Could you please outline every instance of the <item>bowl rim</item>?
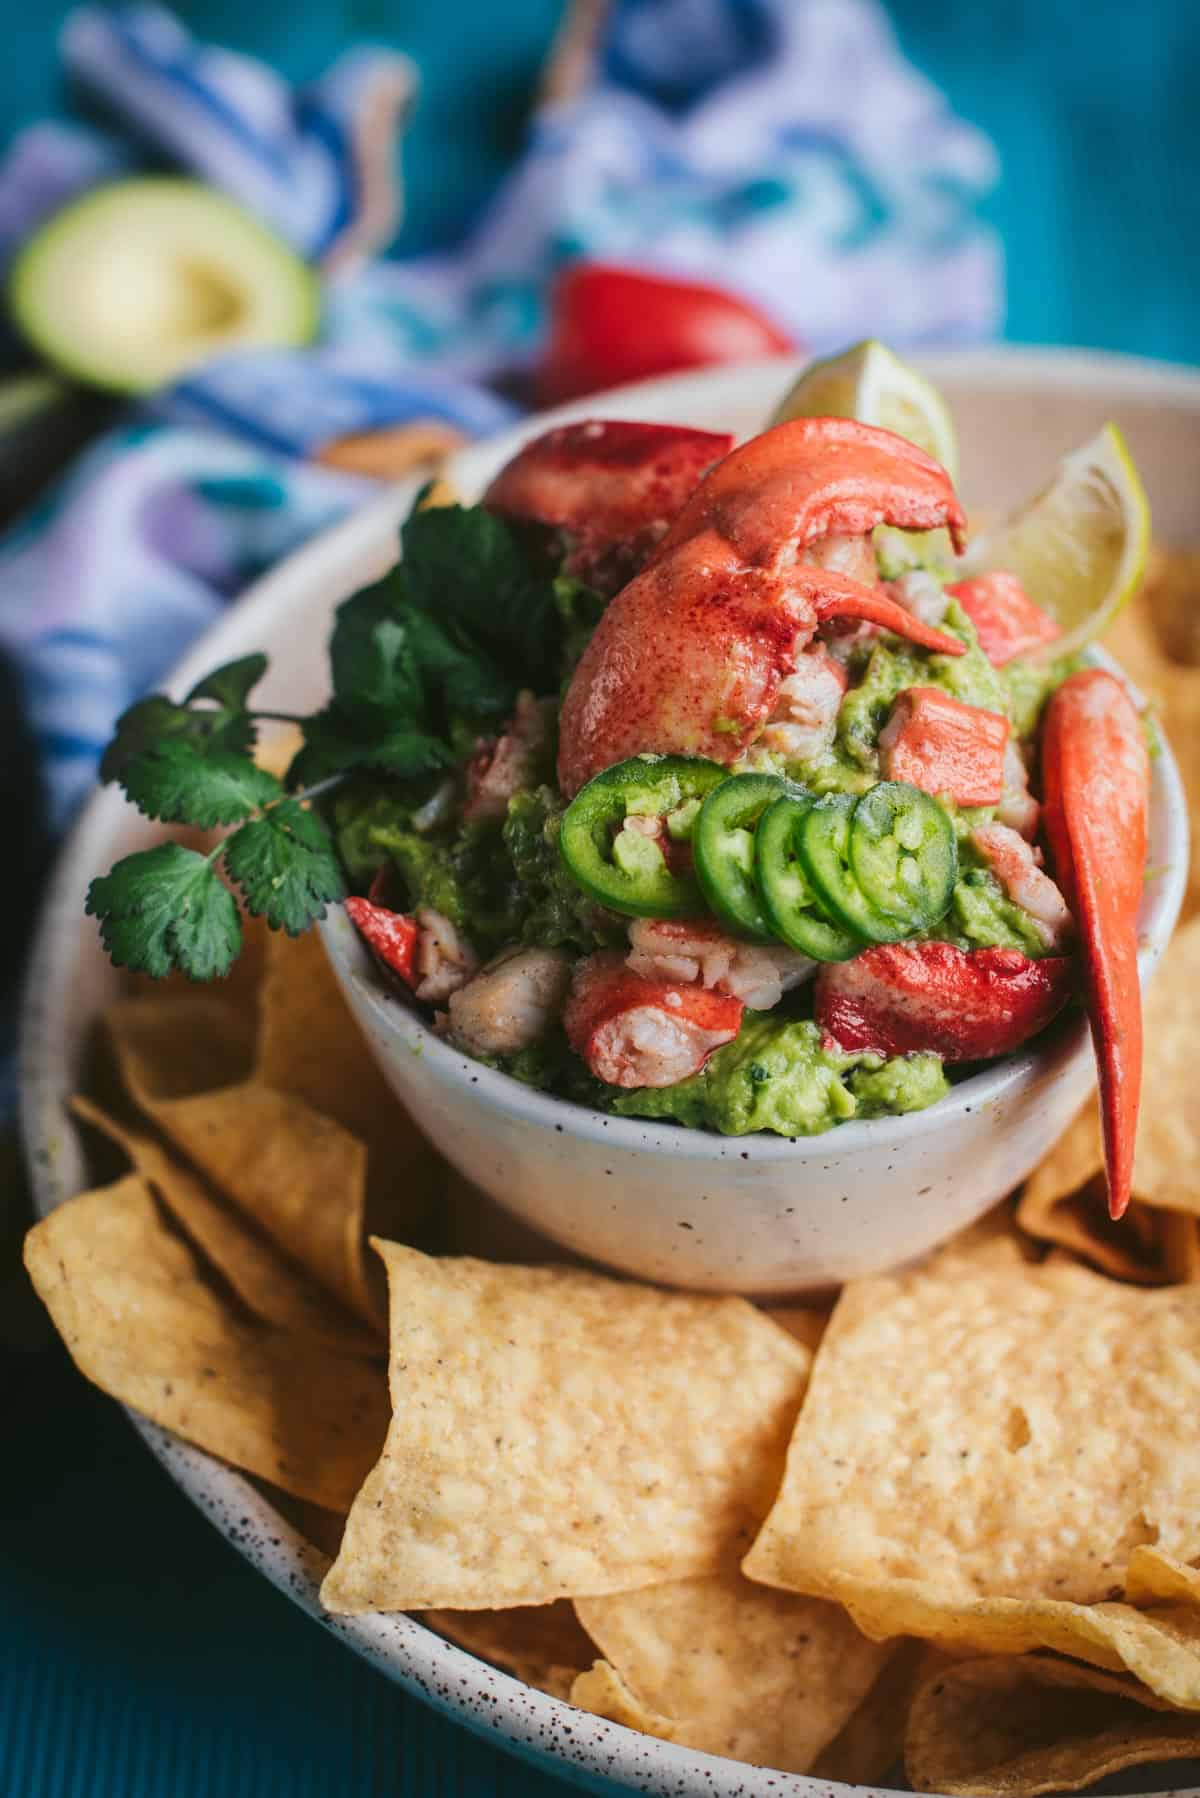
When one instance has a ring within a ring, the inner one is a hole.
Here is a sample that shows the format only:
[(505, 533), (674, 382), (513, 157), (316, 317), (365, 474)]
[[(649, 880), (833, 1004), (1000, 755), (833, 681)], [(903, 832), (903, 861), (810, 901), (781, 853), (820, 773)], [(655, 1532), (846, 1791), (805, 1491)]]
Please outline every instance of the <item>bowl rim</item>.
[[(475, 1657), (406, 1614), (335, 1618), (321, 1609), (316, 1595), (327, 1562), (246, 1476), (124, 1406), (131, 1423), (176, 1483), (245, 1558), (301, 1609), (405, 1690), (488, 1741), (564, 1779), (596, 1789), (671, 1792), (682, 1798), (821, 1798), (850, 1789), (809, 1775), (779, 1772), (684, 1748), (582, 1712)], [(61, 1173), (61, 1029), (71, 994), (55, 972), (68, 932), (78, 932), (82, 874), (92, 872), (118, 810), (114, 794), (95, 793), (59, 849), (45, 892), (26, 975), (19, 1030), (19, 1094), (22, 1135), (36, 1214), (42, 1216), (72, 1194)], [(924, 370), (999, 388), (1026, 379), (1087, 392), (1103, 385), (1109, 395), (1185, 404), (1200, 415), (1200, 370), (1107, 353), (996, 345), (915, 357)], [(198, 640), (165, 679), (171, 686), (199, 676), (212, 662), (208, 643), (249, 607), (265, 606), (303, 562), (311, 580), (327, 575), (399, 518), (421, 483), (404, 480), (296, 550), (265, 574)], [(728, 367), (622, 388), (529, 420), (489, 444), (520, 441), (549, 425), (611, 408), (656, 405), (664, 395), (688, 404), (692, 393), (730, 376)], [(805, 359), (771, 358), (771, 371), (782, 380)], [(906, 1798), (891, 1787), (857, 1788), (862, 1798)], [(1200, 1787), (1176, 1788), (1170, 1798), (1200, 1798)], [(672, 1128), (672, 1150), (689, 1134)], [(1168, 1798), (1161, 1786), (1141, 1798)]]

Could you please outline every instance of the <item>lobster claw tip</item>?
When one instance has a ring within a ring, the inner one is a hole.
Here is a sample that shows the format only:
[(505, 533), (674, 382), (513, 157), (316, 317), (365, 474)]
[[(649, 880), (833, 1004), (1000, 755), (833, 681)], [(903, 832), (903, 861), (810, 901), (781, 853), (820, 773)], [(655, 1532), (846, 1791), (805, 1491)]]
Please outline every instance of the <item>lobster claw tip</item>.
[(813, 604), (819, 621), (823, 623), (836, 618), (849, 617), (872, 623), (934, 652), (957, 657), (964, 654), (967, 646), (962, 640), (922, 621), (894, 600), (860, 583), (841, 576), (837, 591), (819, 592), (813, 596)]

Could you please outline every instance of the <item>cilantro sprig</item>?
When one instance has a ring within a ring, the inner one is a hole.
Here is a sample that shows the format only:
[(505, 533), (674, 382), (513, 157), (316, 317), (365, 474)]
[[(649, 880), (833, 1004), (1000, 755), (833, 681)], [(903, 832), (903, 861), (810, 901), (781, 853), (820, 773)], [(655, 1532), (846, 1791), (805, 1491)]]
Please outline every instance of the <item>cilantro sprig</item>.
[(158, 977), (177, 969), (199, 982), (226, 975), (241, 948), (242, 928), (234, 888), (249, 912), (294, 935), (323, 915), (328, 904), (344, 896), (344, 885), (332, 838), (324, 825), (287, 786), (251, 758), (259, 716), (249, 709), (249, 694), (267, 669), (266, 657), (253, 656), (213, 671), (179, 703), (157, 694), (140, 701), (122, 716), (101, 768), (147, 817), (204, 829), (235, 826), (207, 855), (173, 840), (127, 856), (89, 887), (85, 910), (99, 920), (103, 945), (115, 963)]
[[(156, 693), (140, 700), (122, 715), (100, 765), (101, 780), (118, 783), (145, 816), (170, 824), (228, 832), (206, 853), (171, 840), (125, 857), (89, 887), (85, 910), (98, 920), (104, 946), (116, 964), (159, 977), (176, 970), (200, 982), (226, 975), (240, 951), (242, 909), (295, 936), (344, 896), (345, 885), (332, 834), (311, 801), (362, 769), (433, 784), (460, 760), (479, 732), (499, 730), (523, 686), (544, 693), (556, 690), (564, 664), (572, 663), (595, 598), (533, 568), (510, 525), (477, 507), (421, 508), (419, 503), (402, 529), (403, 562), (339, 607), (329, 648), (331, 696), (322, 708), (306, 717), (256, 710), (250, 699), (269, 666), (265, 655), (250, 655), (213, 670), (180, 701)], [(283, 717), (299, 726), (303, 743), (282, 781), (253, 760), (259, 720)]]

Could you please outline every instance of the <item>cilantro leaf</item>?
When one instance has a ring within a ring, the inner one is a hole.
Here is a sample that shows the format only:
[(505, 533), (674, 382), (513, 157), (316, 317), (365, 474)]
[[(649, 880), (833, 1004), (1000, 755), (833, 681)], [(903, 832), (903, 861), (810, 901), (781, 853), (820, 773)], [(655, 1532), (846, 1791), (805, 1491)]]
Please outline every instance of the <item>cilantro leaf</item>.
[(482, 508), (455, 506), (415, 509), (402, 527), (403, 577), (412, 602), (463, 645), (487, 652), (510, 679), (539, 693), (551, 692), (557, 687), (559, 634), (552, 580), (535, 573), (511, 525)]
[(114, 737), (104, 752), (99, 771), (102, 782), (120, 781), (127, 765), (136, 757), (170, 739), (179, 738), (200, 746), (242, 755), (253, 746), (255, 735), (254, 723), (246, 713), (214, 709), (200, 710), (177, 704), (164, 695), (155, 694), (138, 701), (118, 719)]
[(354, 595), (339, 607), (329, 652), (335, 700), (342, 713), (367, 729), (402, 718), (412, 721), (425, 715), (425, 698), (421, 673), (411, 639), (410, 622), (406, 613), (404, 588), (396, 568), (378, 582)]
[(452, 715), (466, 716), (477, 726), (500, 723), (511, 714), (520, 688), (526, 682), (506, 674), (491, 655), (481, 652), (477, 646), (466, 647), (453, 640), (441, 623), (432, 616), (413, 610), (409, 619), (410, 638), (430, 688), (437, 694), (442, 728)]
[(602, 596), (577, 578), (563, 575), (556, 578), (552, 583), (555, 606), (560, 623), (562, 643), (562, 663), (565, 687), (606, 607), (606, 602)]
[(182, 822), (206, 828), (239, 822), (261, 806), (283, 795), (282, 782), (244, 756), (226, 750), (202, 748), (185, 738), (171, 737), (131, 758), (122, 769), (121, 782), (129, 798), (145, 815), (169, 822)]
[(268, 664), (268, 658), (259, 652), (221, 666), (200, 680), (188, 694), (185, 704), (190, 706), (197, 699), (208, 698), (229, 711), (245, 710), (250, 690), (264, 677)]
[(114, 964), (161, 978), (176, 968), (196, 982), (225, 976), (241, 947), (241, 928), (236, 902), (205, 857), (172, 841), (122, 858), (107, 875), (91, 881), (85, 911), (99, 920), (102, 940)]
[(407, 778), (438, 772), (452, 765), (455, 756), (448, 742), (424, 730), (406, 728), (402, 723), (389, 732), (361, 733), (334, 705), (302, 722), (304, 743), (287, 770), (287, 785), (293, 789), (314, 785), (334, 775), (362, 768), (373, 768)]
[(346, 891), (331, 836), (318, 818), (290, 798), (273, 807), (261, 818), (242, 825), (225, 843), (225, 870), (240, 888), (251, 914), (265, 916), (270, 926), (298, 936), (312, 921), (324, 917), (328, 904), (340, 900)]

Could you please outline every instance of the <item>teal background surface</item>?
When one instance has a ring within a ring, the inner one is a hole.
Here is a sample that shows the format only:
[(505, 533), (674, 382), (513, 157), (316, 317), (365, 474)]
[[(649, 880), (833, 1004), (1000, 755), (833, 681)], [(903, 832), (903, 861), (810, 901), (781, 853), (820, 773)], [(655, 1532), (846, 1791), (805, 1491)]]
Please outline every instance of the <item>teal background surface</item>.
[[(170, 1484), (113, 1405), (83, 1384), (56, 1345), (9, 1357), (0, 1378), (0, 1786), (9, 1798), (550, 1798), (567, 1787), (510, 1759), (414, 1703), (339, 1647), (250, 1571)], [(1184, 0), (894, 0), (891, 10), (906, 51), (1000, 147), (1005, 176), (987, 211), (1006, 241), (1009, 336), (1020, 341), (1075, 343), (1200, 362), (1200, 201), (1198, 197), (1200, 5)], [(270, 56), (291, 76), (314, 72), (350, 35), (386, 38), (415, 54), (424, 74), (423, 98), (405, 151), (410, 205), (401, 248), (451, 243), (482, 204), (515, 146), (560, 4), (554, 0), (177, 0), (177, 11), (204, 34)], [(0, 62), (0, 139), (60, 101), (53, 43), (64, 0), (8, 0)]]

